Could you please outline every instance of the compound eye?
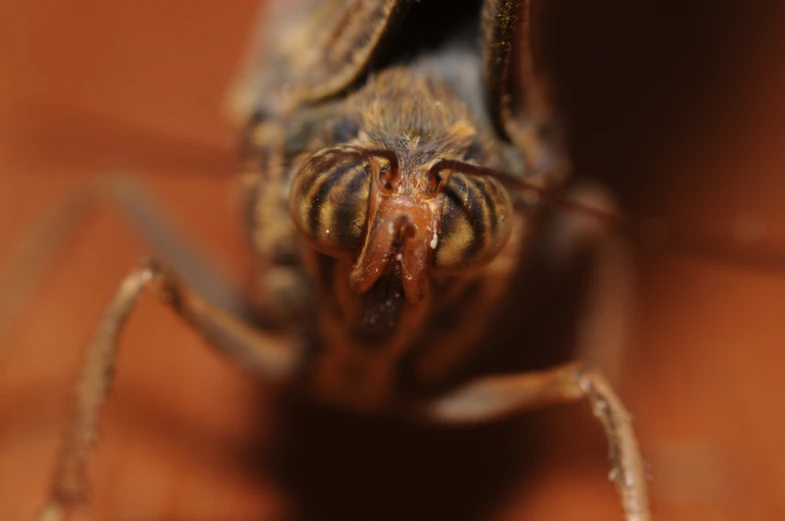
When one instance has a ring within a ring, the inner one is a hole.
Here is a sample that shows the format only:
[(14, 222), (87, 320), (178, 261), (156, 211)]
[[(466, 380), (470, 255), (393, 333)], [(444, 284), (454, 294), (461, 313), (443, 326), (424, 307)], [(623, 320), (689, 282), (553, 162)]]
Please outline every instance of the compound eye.
[(318, 250), (329, 255), (338, 257), (348, 255), (361, 249), (367, 220), (372, 171), (371, 159), (355, 149), (344, 147), (327, 148), (311, 155), (294, 175), (290, 192), (290, 213), (299, 232)]
[(440, 227), (434, 255), (434, 270), (445, 272), (456, 272), (480, 266), (492, 260), (506, 244), (511, 232), (513, 211), (508, 192), (498, 181), (490, 178), (454, 173), (449, 179), (444, 190)]

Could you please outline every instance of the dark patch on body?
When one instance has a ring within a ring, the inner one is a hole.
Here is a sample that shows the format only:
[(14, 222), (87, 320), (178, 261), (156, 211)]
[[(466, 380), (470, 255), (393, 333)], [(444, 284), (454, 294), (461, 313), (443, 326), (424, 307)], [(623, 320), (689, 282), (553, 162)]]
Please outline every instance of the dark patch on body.
[(470, 243), (464, 254), (467, 260), (475, 257), (482, 249), (485, 243), (486, 226), (485, 211), (485, 206), (478, 201), (484, 196), (483, 191), (478, 185), (477, 180), (468, 177), (466, 185), (468, 194), (468, 200), (465, 205), (465, 209), (469, 223), (472, 229), (472, 238)]
[(340, 202), (334, 202), (335, 206), (333, 216), (334, 220), (331, 232), (338, 236), (337, 242), (344, 244), (357, 243), (356, 248), (361, 246), (363, 227), (357, 228), (356, 221), (361, 205), (368, 205), (368, 199), (360, 197), (359, 195), (364, 185), (370, 184), (370, 177), (367, 171), (360, 169), (346, 185), (342, 191)]
[(400, 278), (394, 274), (389, 273), (382, 276), (364, 296), (363, 309), (363, 315), (360, 322), (353, 333), (362, 347), (371, 349), (384, 346), (398, 322), (406, 302), (404, 295), (403, 285)]
[(338, 120), (333, 124), (332, 131), (332, 136), (335, 143), (344, 143), (356, 138), (360, 130), (360, 123), (355, 119), (345, 117)]
[(313, 236), (318, 236), (322, 225), (321, 220), (321, 210), (327, 199), (328, 194), (340, 181), (343, 175), (357, 166), (354, 163), (348, 162), (340, 165), (335, 172), (328, 170), (321, 174), (324, 178), (310, 201), (310, 207), (308, 210), (308, 225)]

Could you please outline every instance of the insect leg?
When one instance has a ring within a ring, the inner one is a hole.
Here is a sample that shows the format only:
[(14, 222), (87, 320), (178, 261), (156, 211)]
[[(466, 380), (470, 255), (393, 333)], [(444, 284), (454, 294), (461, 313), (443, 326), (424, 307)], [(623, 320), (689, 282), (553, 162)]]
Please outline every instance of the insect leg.
[(43, 521), (62, 519), (67, 508), (83, 499), (86, 485), (86, 465), (97, 434), (100, 408), (105, 400), (111, 383), (119, 336), (141, 293), (148, 292), (174, 311), (216, 349), (239, 367), (262, 379), (276, 383), (285, 379), (292, 371), (299, 357), (297, 341), (290, 335), (261, 332), (216, 307), (186, 287), (171, 270), (155, 260), (145, 260), (125, 278), (108, 305), (87, 350), (86, 360), (77, 383), (75, 405), (60, 456), (50, 503), (39, 518)]
[[(613, 233), (606, 223), (593, 216), (577, 212), (561, 212), (554, 208), (543, 232), (539, 254), (541, 266), (537, 276), (544, 291), (557, 280), (570, 278), (567, 274), (576, 269), (583, 270), (584, 275), (579, 296), (577, 314), (574, 318), (576, 326), (577, 359), (589, 361), (600, 367), (611, 382), (616, 382), (621, 371), (625, 346), (633, 319), (634, 307), (633, 291), (634, 275), (630, 246), (624, 238)], [(573, 183), (563, 196), (570, 200), (610, 215), (615, 214), (617, 210), (610, 194), (596, 183)]]
[(0, 341), (4, 340), (12, 326), (17, 310), (24, 307), (44, 273), (53, 266), (73, 233), (84, 221), (91, 205), (90, 200), (84, 190), (75, 190), (70, 193), (38, 220), (30, 230), (26, 231), (21, 241), (14, 245), (0, 260), (0, 286), (2, 293), (0, 300)]
[(604, 376), (591, 366), (581, 363), (571, 363), (551, 370), (507, 376), (482, 378), (433, 401), (422, 411), (427, 420), (443, 424), (459, 424), (481, 423), (505, 416), (554, 404), (589, 399), (594, 414), (601, 422), (605, 430), (609, 445), (609, 456), (612, 469), (611, 476), (620, 494), (626, 521), (650, 521), (647, 490), (643, 462), (627, 411)]
[(85, 223), (100, 204), (107, 204), (121, 213), (136, 231), (140, 233), (156, 253), (174, 267), (188, 284), (220, 308), (239, 316), (247, 316), (251, 306), (244, 294), (218, 273), (172, 224), (167, 216), (132, 178), (119, 175), (102, 175), (76, 186), (48, 212), (34, 226), (3, 260), (0, 270), (0, 285), (3, 289), (3, 295), (0, 299), (0, 339), (6, 334), (11, 325), (14, 314), (34, 291), (43, 274), (54, 265), (76, 231)]
[(593, 236), (591, 269), (589, 281), (582, 302), (582, 310), (579, 318), (578, 347), (576, 355), (578, 359), (590, 361), (600, 367), (611, 382), (618, 382), (622, 371), (625, 349), (631, 334), (630, 329), (634, 321), (635, 305), (634, 293), (635, 271), (632, 264), (633, 258), (629, 244), (622, 238), (611, 233), (607, 229), (603, 229)]

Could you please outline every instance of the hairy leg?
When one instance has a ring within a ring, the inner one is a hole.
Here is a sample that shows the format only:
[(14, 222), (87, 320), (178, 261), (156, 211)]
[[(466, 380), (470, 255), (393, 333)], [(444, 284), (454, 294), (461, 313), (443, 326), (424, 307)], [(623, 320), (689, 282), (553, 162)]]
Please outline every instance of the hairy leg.
[(648, 521), (651, 517), (648, 504), (648, 496), (643, 462), (630, 420), (630, 416), (606, 379), (599, 371), (584, 363), (571, 363), (551, 370), (514, 375), (479, 379), (429, 403), (418, 411), (421, 418), (435, 423), (456, 425), (480, 423), (517, 413), (556, 404), (588, 399), (594, 414), (603, 425), (608, 442), (612, 478), (620, 495), (626, 521)]
[(130, 273), (121, 284), (109, 304), (88, 347), (86, 360), (77, 384), (74, 409), (60, 455), (50, 502), (38, 519), (45, 521), (62, 519), (68, 507), (83, 499), (86, 485), (86, 467), (97, 433), (101, 406), (105, 400), (111, 383), (119, 338), (125, 324), (140, 294), (147, 291), (173, 310), (215, 348), (239, 367), (267, 381), (280, 382), (290, 375), (300, 357), (300, 345), (294, 335), (266, 333), (252, 328), (240, 320), (216, 307), (184, 285), (172, 271), (156, 261), (148, 260)]

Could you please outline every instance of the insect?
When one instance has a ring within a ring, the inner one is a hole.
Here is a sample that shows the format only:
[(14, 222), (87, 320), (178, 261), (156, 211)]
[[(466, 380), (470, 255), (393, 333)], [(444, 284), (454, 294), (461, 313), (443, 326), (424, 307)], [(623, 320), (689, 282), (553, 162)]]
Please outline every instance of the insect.
[[(356, 291), (373, 292), (379, 280), (369, 282), (367, 273), (379, 266), (383, 266), (381, 272), (390, 269), (394, 273), (380, 276), (396, 277), (400, 280), (386, 283), (393, 285), (392, 292), (393, 296), (397, 290), (404, 298), (398, 297), (399, 301), (395, 304), (401, 308), (386, 309), (382, 306), (387, 302), (375, 303), (381, 309), (373, 310), (376, 316), (387, 320), (387, 324), (381, 324), (378, 329), (368, 327), (360, 332), (359, 337), (370, 337), (369, 341), (378, 342), (380, 338), (394, 337), (395, 330), (390, 330), (390, 316), (396, 318), (393, 322), (400, 321), (402, 317), (412, 320), (414, 325), (410, 328), (416, 331), (418, 325), (416, 319), (407, 317), (403, 314), (409, 311), (407, 307), (422, 304), (425, 299), (435, 298), (432, 293), (436, 290), (429, 286), (430, 280), (425, 278), (422, 272), (417, 272), (417, 267), (423, 265), (418, 259), (416, 252), (424, 249), (427, 253), (431, 250), (440, 252), (449, 251), (444, 249), (449, 241), (448, 237), (440, 237), (437, 232), (435, 239), (431, 232), (424, 238), (417, 234), (423, 227), (428, 228), (427, 219), (419, 216), (415, 222), (409, 223), (405, 220), (392, 219), (393, 229), (386, 237), (384, 225), (387, 221), (382, 221), (375, 229), (377, 240), (371, 242), (374, 246), (381, 245), (369, 252), (367, 264), (368, 270), (353, 277), (354, 272), (344, 273), (342, 279), (352, 281)], [(318, 171), (334, 172), (337, 177), (339, 171), (344, 170), (343, 175), (354, 174), (358, 176), (365, 175), (372, 176), (373, 183), (378, 178), (394, 187), (396, 182), (401, 182), (395, 176), (401, 176), (401, 162), (399, 157), (389, 155), (389, 149), (381, 148), (372, 148), (368, 146), (361, 147), (354, 144), (348, 145), (341, 143), (328, 152), (318, 151), (303, 159), (302, 165), (297, 168), (291, 167), (292, 175), (297, 171), (302, 177), (309, 174), (316, 175)], [(432, 174), (428, 179), (429, 183), (422, 183), (422, 192), (435, 191), (434, 197), (442, 197), (456, 189), (450, 187), (450, 183), (455, 184), (457, 180), (463, 180), (467, 187), (470, 182), (480, 183), (476, 185), (498, 191), (496, 197), (503, 199), (505, 194), (503, 186), (491, 181), (497, 178), (506, 179), (497, 172), (502, 171), (509, 173), (509, 171), (501, 169), (489, 169), (488, 165), (484, 160), (481, 165), (465, 161), (465, 155), (459, 159), (446, 158), (439, 168), (445, 167), (445, 170), (427, 170)], [(385, 378), (372, 378), (365, 385), (374, 385), (365, 393), (366, 388), (360, 387), (360, 391), (350, 392), (342, 388), (342, 384), (330, 380), (329, 375), (336, 373), (325, 369), (324, 384), (315, 388), (314, 393), (319, 396), (340, 404), (347, 404), (361, 410), (379, 407), (379, 403), (386, 403), (389, 399), (385, 395)], [(343, 235), (334, 239), (335, 235), (328, 236), (330, 231), (335, 232), (335, 228), (329, 227), (324, 228), (311, 226), (311, 222), (306, 220), (306, 216), (301, 215), (301, 222), (297, 222), (297, 216), (294, 220), (294, 225), (300, 227), (294, 231), (301, 234), (305, 233), (305, 238), (301, 239), (299, 235), (297, 241), (305, 242), (321, 253), (313, 255), (320, 261), (324, 261), (323, 256), (332, 259), (334, 255), (340, 259), (345, 252), (341, 251), (349, 242), (350, 249), (358, 247), (351, 241), (357, 241), (358, 234), (352, 235), (342, 230)], [(249, 133), (253, 137), (258, 137), (257, 134), (262, 134), (257, 143), (252, 139), (249, 147), (250, 151), (251, 162), (260, 160), (262, 146), (271, 142), (268, 136), (263, 135), (270, 130), (262, 127), (271, 123), (276, 123), (276, 117), (283, 117), (279, 115), (272, 117), (266, 117)], [(291, 268), (291, 252), (287, 252), (284, 247), (283, 252), (274, 264), (282, 264), (274, 267), (277, 268)], [(315, 206), (314, 194), (308, 193), (300, 193), (302, 201), (310, 199), (307, 218), (310, 218), (311, 209)], [(284, 300), (285, 303), (293, 302), (292, 310), (298, 309), (300, 295), (295, 288), (293, 298)], [(320, 274), (327, 269), (315, 262), (316, 266), (298, 267), (296, 272), (307, 269), (313, 270)], [(326, 215), (324, 209), (314, 221), (321, 227), (322, 219), (328, 220), (336, 217)], [(385, 207), (377, 210), (377, 213), (386, 211), (395, 215), (401, 209)], [(425, 242), (427, 247), (417, 250), (415, 246), (407, 246), (418, 241)], [(467, 131), (459, 127), (455, 131), (455, 139), (460, 141), (461, 133)], [(276, 316), (276, 323), (286, 324), (286, 317)], [(367, 318), (363, 317), (362, 323), (374, 323), (373, 316)], [(270, 258), (260, 255), (260, 263), (271, 262)], [(296, 89), (293, 93), (286, 88), (285, 96), (297, 96)], [(420, 408), (418, 403), (414, 403), (411, 408), (419, 414)], [(273, 307), (269, 313), (274, 314), (280, 313), (281, 309)], [(299, 185), (296, 181), (294, 186), (298, 187), (302, 184), (308, 185), (308, 181), (300, 180)], [(169, 290), (175, 291), (177, 289), (164, 287), (166, 296), (174, 296), (168, 294)], [(333, 126), (337, 120), (332, 117), (326, 121)], [(188, 313), (188, 298), (183, 303), (185, 312)], [(314, 369), (315, 380), (319, 381), (319, 370)], [(282, 356), (285, 360), (285, 348), (275, 356)], [(162, 279), (157, 279), (167, 284), (168, 276), (164, 275)], [(457, 276), (448, 272), (443, 276), (452, 278)], [(151, 276), (156, 270), (142, 272)], [(401, 265), (390, 268), (389, 265), (397, 262)], [(445, 97), (439, 96), (438, 100), (444, 104)], [(392, 249), (386, 253), (382, 250), (385, 246)], [(291, 288), (285, 288), (284, 295), (291, 291)], [(365, 236), (370, 235), (369, 230), (360, 230), (365, 232)], [(287, 280), (285, 275), (275, 280)], [(325, 107), (320, 103), (314, 103), (314, 106)], [(395, 166), (395, 161), (399, 161), (397, 172)], [(499, 200), (493, 203), (503, 207)], [(270, 252), (260, 248), (262, 254)], [(293, 113), (299, 111), (301, 107), (292, 110)], [(261, 219), (265, 216), (255, 215), (257, 219)], [(261, 292), (262, 296), (271, 294), (267, 292)], [(458, 161), (463, 161), (468, 164), (460, 165)], [(409, 405), (405, 403), (403, 409), (408, 409)], [(404, 240), (410, 234), (414, 234), (411, 238)], [(376, 78), (383, 78), (382, 72)], [(386, 188), (383, 184), (377, 190)], [(482, 263), (484, 259), (478, 258), (478, 262)], [(274, 222), (278, 223), (282, 222), (276, 218)], [(419, 227), (423, 219), (426, 223)], [(488, 266), (478, 266), (478, 270)], [(390, 234), (399, 234), (391, 238)], [(399, 252), (402, 259), (397, 259)], [(515, 230), (505, 232), (512, 234)], [(270, 362), (276, 362), (275, 358), (270, 360)], [(405, 83), (399, 80), (398, 85)], [(305, 264), (312, 261), (301, 261)], [(203, 317), (192, 317), (197, 320)], [(340, 330), (334, 334), (342, 334)], [(465, 168), (462, 172), (458, 167)], [(408, 410), (401, 412), (406, 415)], [(385, 174), (390, 179), (384, 179)], [(490, 256), (492, 254), (480, 251)], [(400, 283), (400, 288), (394, 285)], [(370, 289), (364, 287), (370, 284)], [(285, 211), (292, 211), (291, 207)], [(337, 261), (330, 261), (337, 265)], [(351, 381), (347, 374), (347, 381)], [(407, 343), (401, 340), (402, 345)], [(435, 247), (430, 247), (435, 242)], [(441, 244), (441, 249), (436, 248)], [(451, 110), (450, 115), (455, 114)], [(262, 212), (258, 208), (256, 212)], [(285, 269), (280, 273), (286, 273)], [(396, 274), (400, 269), (400, 275)], [(335, 280), (339, 280), (337, 274)], [(266, 283), (262, 280), (261, 285)], [(483, 155), (483, 159), (488, 159)], [(498, 252), (492, 251), (496, 255)], [(411, 274), (411, 279), (407, 278)], [(157, 280), (153, 276), (153, 281)], [(400, 313), (400, 317), (395, 316)], [(273, 105), (278, 106), (277, 102)], [(483, 153), (488, 154), (487, 150)], [(354, 402), (356, 399), (359, 403)]]
[[(526, 229), (534, 218), (521, 196), (528, 192), (545, 198), (547, 189), (561, 181), (538, 139), (540, 115), (526, 109), (541, 103), (532, 57), (524, 50), (523, 84), (513, 81), (518, 45), (531, 39), (532, 8), (526, 1), (467, 4), (466, 28), (453, 26), (443, 34), (434, 34), (434, 51), (415, 52), (407, 65), (383, 56), (383, 44), (395, 49), (395, 33), (405, 34), (407, 11), (417, 9), (410, 1), (325, 2), (274, 43), (260, 70), (254, 62), (236, 95), (234, 111), (248, 123), (244, 156), (250, 238), (257, 256), (257, 309), (260, 327), (253, 328), (211, 304), (182, 283), (176, 270), (156, 260), (147, 261), (123, 280), (95, 333), (78, 387), (75, 410), (59, 462), (52, 502), (42, 516), (55, 519), (83, 494), (86, 464), (98, 424), (99, 406), (107, 390), (118, 336), (140, 293), (152, 292), (238, 365), (268, 381), (295, 382), (301, 392), (325, 403), (364, 413), (390, 411), (416, 422), (463, 425), (486, 421), (550, 403), (588, 399), (607, 432), (614, 476), (627, 520), (649, 519), (642, 462), (626, 411), (601, 373), (584, 364), (572, 363), (544, 371), (480, 378), (455, 385), (454, 376), (479, 345), (525, 248)], [(484, 72), (484, 98), (478, 97), (481, 68)], [(473, 45), (480, 24), (482, 46)], [(467, 31), (469, 35), (454, 39), (453, 32)], [(404, 40), (399, 52), (410, 53)], [(370, 63), (381, 68), (369, 75)]]

